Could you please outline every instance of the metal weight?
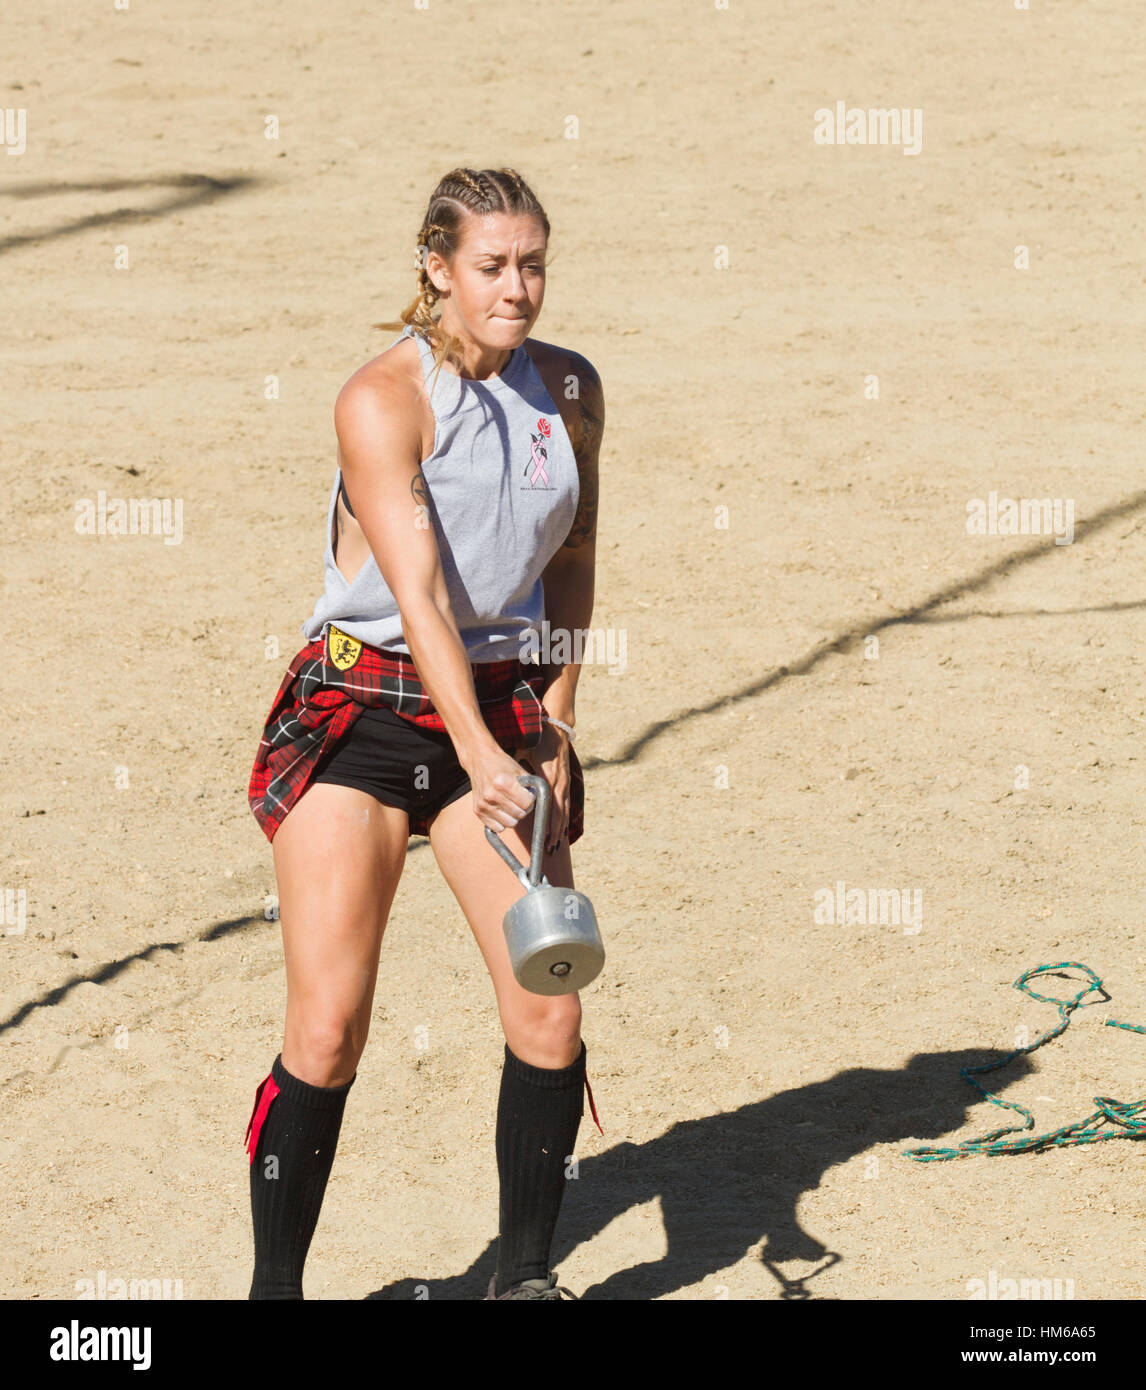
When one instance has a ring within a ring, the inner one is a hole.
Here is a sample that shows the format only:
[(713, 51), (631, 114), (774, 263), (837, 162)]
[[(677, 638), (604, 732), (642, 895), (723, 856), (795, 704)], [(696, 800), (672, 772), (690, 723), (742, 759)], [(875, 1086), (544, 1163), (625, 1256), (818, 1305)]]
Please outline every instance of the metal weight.
[(535, 793), (530, 866), (523, 866), (497, 834), (486, 826), (485, 836), (525, 888), (527, 893), (510, 907), (502, 922), (515, 978), (523, 988), (540, 995), (559, 995), (577, 992), (595, 979), (604, 965), (605, 951), (590, 899), (572, 889), (550, 885), (541, 870), (551, 793), (546, 778), (528, 773), (517, 780)]

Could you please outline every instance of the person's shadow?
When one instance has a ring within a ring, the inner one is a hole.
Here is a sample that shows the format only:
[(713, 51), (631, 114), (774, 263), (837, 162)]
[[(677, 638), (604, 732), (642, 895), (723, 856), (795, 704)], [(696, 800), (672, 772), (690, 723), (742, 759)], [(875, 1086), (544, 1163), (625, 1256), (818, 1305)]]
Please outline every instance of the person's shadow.
[[(578, 1178), (567, 1187), (551, 1253), (552, 1269), (625, 1211), (659, 1197), (668, 1249), (662, 1258), (619, 1270), (581, 1295), (584, 1300), (651, 1300), (694, 1285), (735, 1264), (764, 1239), (760, 1257), (781, 1285), (781, 1298), (811, 1298), (806, 1281), (843, 1257), (801, 1227), (795, 1213), (801, 1195), (816, 1188), (826, 1170), (881, 1144), (937, 1140), (958, 1130), (977, 1106), (984, 1121), (974, 1135), (1004, 1126), (1013, 1113), (992, 1108), (958, 1075), (961, 1068), (1002, 1060), (1006, 1052), (968, 1050), (915, 1056), (900, 1070), (881, 1070), (858, 1067), (729, 1112), (674, 1124), (663, 1136), (642, 1145), (624, 1143), (580, 1163)], [(373, 1299), (483, 1299), (496, 1266), (497, 1241), (492, 1241), (466, 1271), (445, 1279), (401, 1279), (367, 1296)], [(1001, 1091), (1034, 1069), (1026, 1056), (983, 1079), (989, 1090)], [(798, 1277), (785, 1276), (776, 1266), (787, 1261), (819, 1261), (828, 1262)], [(916, 1164), (898, 1154), (881, 1156), (880, 1163)], [(583, 1125), (593, 1123), (587, 1109)]]

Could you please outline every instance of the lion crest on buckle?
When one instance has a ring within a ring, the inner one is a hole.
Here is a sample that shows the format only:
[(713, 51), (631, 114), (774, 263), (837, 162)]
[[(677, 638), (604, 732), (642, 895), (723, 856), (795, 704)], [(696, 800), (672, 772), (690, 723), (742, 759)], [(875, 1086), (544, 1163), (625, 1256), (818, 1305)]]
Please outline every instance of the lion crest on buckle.
[(362, 650), (362, 642), (346, 634), (332, 624), (329, 629), (327, 644), (329, 662), (340, 671), (347, 671), (355, 665)]

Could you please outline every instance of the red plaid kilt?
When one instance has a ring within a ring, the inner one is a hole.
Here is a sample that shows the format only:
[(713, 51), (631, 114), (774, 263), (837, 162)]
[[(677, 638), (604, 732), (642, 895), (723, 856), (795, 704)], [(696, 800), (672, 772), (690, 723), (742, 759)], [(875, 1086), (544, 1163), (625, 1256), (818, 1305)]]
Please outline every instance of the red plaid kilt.
[[(447, 732), (409, 656), (370, 647), (330, 626), (327, 640), (317, 639), (304, 646), (290, 664), (267, 719), (250, 778), (248, 800), (258, 822), (270, 842), (293, 805), (305, 791), (320, 761), (347, 736), (364, 708), (390, 707), (395, 713), (424, 728)], [(513, 658), (485, 663), (470, 663), (480, 712), (495, 741), (512, 756), (518, 749), (535, 747), (543, 733), (541, 697), (546, 684), (543, 668)], [(584, 776), (577, 755), (570, 746), (570, 844), (583, 834)], [(410, 814), (410, 834), (429, 835), (425, 818)]]

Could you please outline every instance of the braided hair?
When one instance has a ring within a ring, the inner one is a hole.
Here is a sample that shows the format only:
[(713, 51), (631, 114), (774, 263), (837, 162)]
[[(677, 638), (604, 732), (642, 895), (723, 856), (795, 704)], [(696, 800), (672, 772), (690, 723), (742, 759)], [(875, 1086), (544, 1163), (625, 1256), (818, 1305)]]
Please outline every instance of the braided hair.
[(550, 228), (548, 218), (532, 190), (518, 172), (509, 168), (480, 170), (458, 167), (446, 174), (431, 194), (418, 236), (415, 263), (418, 279), (418, 293), (402, 312), (398, 321), (373, 325), (379, 328), (396, 328), (408, 325), (425, 336), (430, 343), (436, 363), (434, 380), (444, 360), (457, 360), (460, 340), (444, 331), (431, 312), (440, 296), (427, 271), (429, 252), (435, 252), (450, 264), (462, 242), (469, 218), (501, 213), (534, 216), (541, 224), (548, 239)]

